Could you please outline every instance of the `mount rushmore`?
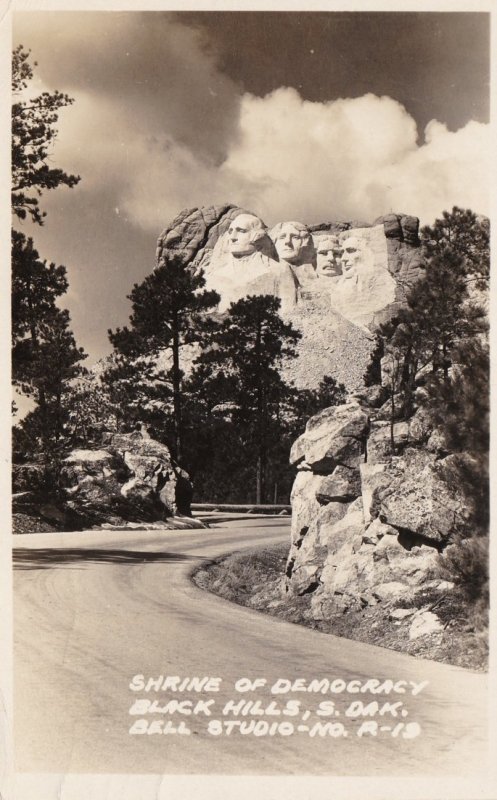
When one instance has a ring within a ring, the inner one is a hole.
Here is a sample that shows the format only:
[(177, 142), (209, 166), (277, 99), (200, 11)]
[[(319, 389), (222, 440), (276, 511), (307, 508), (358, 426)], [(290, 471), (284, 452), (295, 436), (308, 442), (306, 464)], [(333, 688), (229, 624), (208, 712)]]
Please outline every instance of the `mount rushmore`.
[(389, 214), (369, 224), (362, 222), (325, 222), (309, 225), (296, 221), (282, 221), (270, 228), (256, 215), (237, 206), (228, 205), (189, 209), (181, 212), (158, 238), (157, 265), (163, 264), (171, 254), (179, 255), (195, 269), (203, 269), (207, 288), (216, 290), (220, 294), (219, 312), (225, 312), (230, 304), (248, 295), (271, 294), (281, 299), (281, 315), (301, 331), (302, 337), (297, 348), (298, 358), (287, 367), (288, 377), (300, 388), (313, 388), (324, 375), (330, 375), (352, 391), (361, 387), (373, 344), (375, 326), (393, 316), (402, 304), (408, 290), (423, 273), (418, 234), (419, 219), (405, 214)]

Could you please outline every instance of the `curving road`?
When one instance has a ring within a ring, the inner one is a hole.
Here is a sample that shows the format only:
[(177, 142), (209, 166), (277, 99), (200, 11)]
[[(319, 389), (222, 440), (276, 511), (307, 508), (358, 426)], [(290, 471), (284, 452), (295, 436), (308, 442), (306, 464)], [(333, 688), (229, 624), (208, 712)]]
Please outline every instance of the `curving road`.
[[(210, 530), (93, 532), (15, 536), (15, 763), (20, 772), (82, 773), (241, 774), (417, 776), (468, 775), (482, 770), (486, 747), (486, 676), (311, 631), (229, 603), (193, 586), (188, 574), (203, 559), (240, 549), (288, 540), (289, 520), (282, 518), (211, 518)], [(210, 691), (144, 691), (137, 677), (134, 692), (129, 685), (135, 675), (148, 677), (211, 678)], [(388, 688), (387, 679), (408, 690), (405, 694), (355, 693), (369, 679), (378, 679), (374, 687)], [(321, 679), (320, 689), (335, 681), (334, 692), (299, 691), (270, 693), (279, 678), (282, 690), (301, 678), (293, 688), (307, 689), (313, 679)], [(254, 714), (221, 714), (228, 701), (261, 701)], [(379, 704), (376, 716), (355, 718), (344, 713), (360, 700), (364, 706), (376, 700)], [(267, 683), (253, 692), (237, 692), (234, 687), (240, 677)], [(262, 721), (273, 735), (241, 734), (240, 721), (249, 730)], [(135, 706), (136, 714), (128, 713), (137, 700), (158, 701), (157, 713), (144, 714), (144, 705)], [(364, 721), (377, 722), (377, 735), (357, 733)], [(150, 730), (187, 730), (191, 733), (128, 733), (131, 727)], [(378, 715), (385, 703), (403, 702), (407, 717), (399, 705)], [(415, 697), (409, 692), (422, 681), (430, 681)], [(337, 714), (319, 717), (316, 709), (329, 713), (334, 700)], [(315, 725), (329, 723), (320, 736)], [(197, 715), (187, 713), (197, 703)], [(352, 692), (338, 691), (346, 684)]]

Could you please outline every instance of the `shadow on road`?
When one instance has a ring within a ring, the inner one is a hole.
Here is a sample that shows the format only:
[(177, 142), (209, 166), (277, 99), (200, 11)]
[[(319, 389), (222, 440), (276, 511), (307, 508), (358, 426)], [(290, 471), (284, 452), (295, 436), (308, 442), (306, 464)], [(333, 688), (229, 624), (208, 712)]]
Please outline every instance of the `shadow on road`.
[(85, 563), (129, 564), (130, 565), (151, 562), (163, 562), (195, 560), (199, 557), (173, 552), (152, 552), (109, 549), (69, 548), (60, 549), (52, 548), (31, 549), (27, 548), (16, 548), (13, 552), (14, 569), (38, 569), (62, 567), (79, 564), (82, 569)]

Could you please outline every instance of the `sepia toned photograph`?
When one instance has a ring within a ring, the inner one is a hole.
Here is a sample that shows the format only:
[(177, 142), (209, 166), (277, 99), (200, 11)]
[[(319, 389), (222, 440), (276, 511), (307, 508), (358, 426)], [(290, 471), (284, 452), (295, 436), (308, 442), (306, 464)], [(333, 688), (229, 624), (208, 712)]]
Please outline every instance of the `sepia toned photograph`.
[(495, 712), (489, 659), (490, 218), (494, 151), (490, 123), (491, 5), (363, 9), (329, 3), (307, 8), (269, 4), (263, 10), (229, 4), (151, 7), (17, 2), (1, 22), (11, 54), (8, 142), (11, 186), (11, 329), (12, 411), (9, 430), (12, 531), (6, 567), (7, 605), (12, 607), (11, 657), (3, 703), (6, 713), (4, 796), (9, 800), (167, 800), (220, 797), (472, 800), (497, 796), (490, 732)]

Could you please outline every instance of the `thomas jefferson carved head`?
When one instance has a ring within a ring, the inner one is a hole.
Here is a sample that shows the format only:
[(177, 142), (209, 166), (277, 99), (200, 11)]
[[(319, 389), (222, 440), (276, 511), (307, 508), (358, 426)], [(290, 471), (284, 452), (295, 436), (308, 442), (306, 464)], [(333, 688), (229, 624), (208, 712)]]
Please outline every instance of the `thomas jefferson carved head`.
[(312, 244), (312, 238), (308, 229), (304, 224), (293, 221), (279, 223), (270, 231), (270, 236), (275, 245), (279, 258), (293, 265), (298, 265), (304, 263), (309, 259), (309, 249)]
[(231, 222), (227, 233), (229, 250), (236, 258), (254, 253), (257, 249), (257, 242), (264, 237), (266, 233), (266, 229), (262, 221), (254, 215), (250, 214), (240, 214)]
[(316, 240), (316, 274), (320, 277), (334, 277), (340, 275), (342, 271), (341, 263), (342, 249), (338, 236), (330, 235), (321, 237)]

